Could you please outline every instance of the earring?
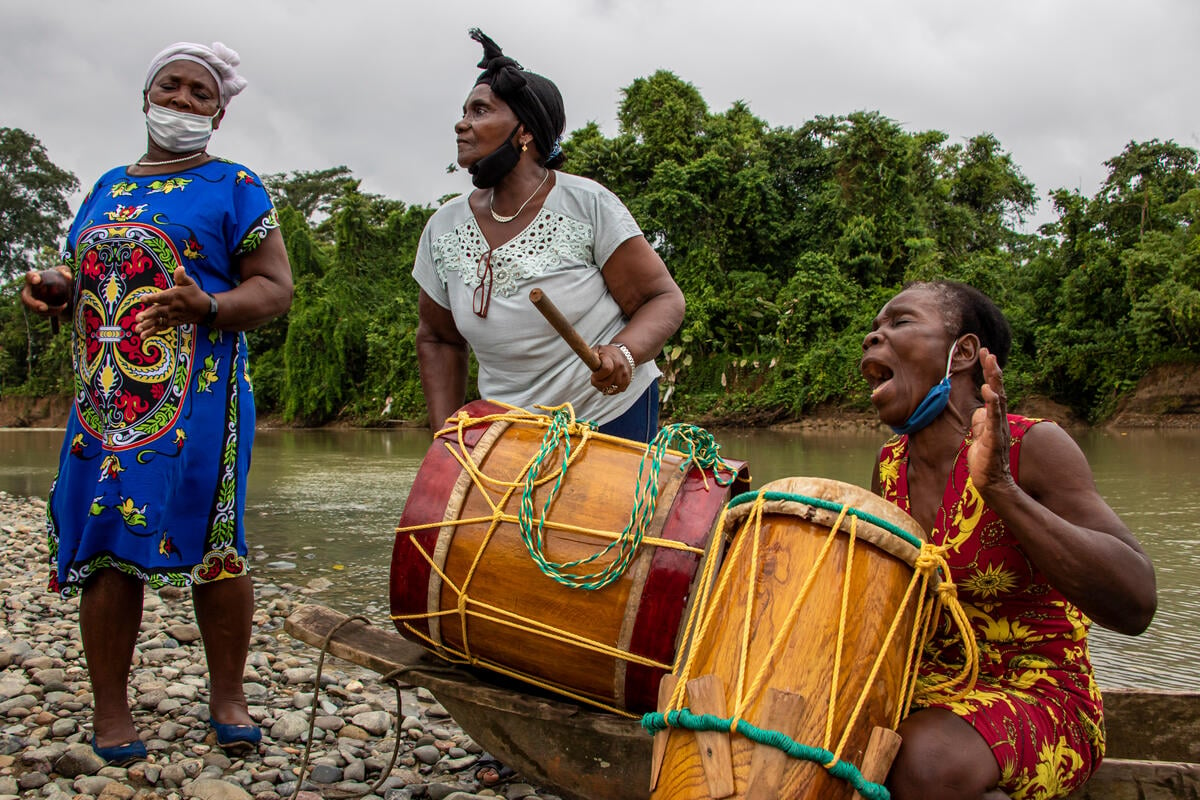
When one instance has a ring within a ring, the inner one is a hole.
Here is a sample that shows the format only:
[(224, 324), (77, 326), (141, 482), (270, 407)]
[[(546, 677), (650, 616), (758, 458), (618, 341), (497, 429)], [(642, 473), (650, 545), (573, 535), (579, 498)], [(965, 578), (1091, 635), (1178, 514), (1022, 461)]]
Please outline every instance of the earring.
[(521, 152), (526, 152), (528, 148), (527, 147), (527, 143), (523, 142), (521, 146)]

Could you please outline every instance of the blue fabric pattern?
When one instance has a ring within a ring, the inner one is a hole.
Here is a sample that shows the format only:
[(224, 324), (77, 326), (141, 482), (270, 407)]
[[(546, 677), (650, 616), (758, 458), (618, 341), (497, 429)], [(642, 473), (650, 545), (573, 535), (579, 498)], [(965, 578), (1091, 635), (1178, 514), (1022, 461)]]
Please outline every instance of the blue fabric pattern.
[(115, 568), (139, 578), (153, 588), (207, 582), (248, 572), (243, 517), (255, 415), (244, 335), (189, 323), (142, 339), (134, 329), (146, 296), (174, 285), (174, 269), (180, 265), (203, 290), (214, 294), (234, 288), (239, 280), (238, 256), (255, 250), (278, 223), (270, 198), (256, 175), (237, 163), (216, 160), (166, 175), (132, 176), (122, 166), (103, 175), (85, 198), (67, 237), (64, 259), (75, 274), (72, 338), (75, 399), (47, 509), (51, 562), (50, 589), (66, 596), (77, 594), (88, 577), (101, 568)]

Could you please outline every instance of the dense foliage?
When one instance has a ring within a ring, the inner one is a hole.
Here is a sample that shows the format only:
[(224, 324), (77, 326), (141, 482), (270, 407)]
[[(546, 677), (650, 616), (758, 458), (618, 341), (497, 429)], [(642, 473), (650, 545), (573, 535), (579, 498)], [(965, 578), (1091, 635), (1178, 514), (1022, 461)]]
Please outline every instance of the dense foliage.
[[(565, 144), (568, 170), (597, 179), (623, 198), (687, 295), (687, 319), (661, 355), (666, 418), (764, 421), (797, 417), (820, 406), (867, 408), (865, 388), (856, 370), (861, 340), (880, 305), (907, 280), (947, 277), (970, 282), (995, 297), (1014, 325), (1014, 355), (1007, 375), (1010, 397), (1041, 393), (1094, 420), (1101, 418), (1155, 364), (1196, 360), (1200, 344), (1200, 165), (1196, 151), (1169, 141), (1133, 142), (1106, 163), (1109, 177), (1093, 198), (1059, 188), (1049, 194), (1057, 219), (1036, 234), (1021, 232), (1036, 203), (1034, 188), (996, 138), (986, 132), (958, 143), (938, 131), (910, 131), (873, 111), (815, 119), (798, 128), (772, 128), (739, 102), (720, 114), (710, 111), (697, 88), (662, 70), (625, 88), (618, 112), (619, 130), (609, 138), (593, 123), (573, 132)], [(264, 176), (277, 203), (298, 289), (290, 315), (251, 334), (259, 407), (302, 425), (341, 418), (367, 424), (424, 416), (413, 343), (417, 289), (410, 272), (419, 235), (432, 210), (365, 193), (346, 167)], [(14, 297), (0, 311), (0, 391), (38, 394), (66, 388), (64, 337), (51, 338), (41, 322), (27, 323)], [(0, 148), (0, 210), (12, 203), (13, 152)], [(30, 227), (27, 249), (45, 243), (44, 233)], [(64, 212), (52, 203), (43, 207), (53, 216)]]
[(17, 128), (0, 127), (0, 276), (7, 301), (0, 315), (0, 393), (19, 391), (40, 395), (69, 392), (69, 348), (66, 341), (49, 341), (50, 323), (26, 312), (15, 298), (27, 270), (47, 267), (58, 261), (55, 256), (69, 213), (68, 198), (78, 187), (76, 176), (52, 163), (39, 139)]

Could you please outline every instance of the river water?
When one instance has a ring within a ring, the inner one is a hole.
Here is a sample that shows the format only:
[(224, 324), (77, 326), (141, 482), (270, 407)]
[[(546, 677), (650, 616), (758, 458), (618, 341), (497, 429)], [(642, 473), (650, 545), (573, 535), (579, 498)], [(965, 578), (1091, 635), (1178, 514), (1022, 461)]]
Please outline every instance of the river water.
[[(265, 579), (302, 585), (322, 577), (332, 584), (313, 599), (349, 614), (363, 614), (384, 627), (388, 624), (388, 576), (394, 532), (410, 487), (431, 440), (425, 429), (383, 430), (265, 430), (258, 432), (248, 493), (248, 534), (256, 571)], [(1135, 533), (1156, 564), (1160, 608), (1150, 628), (1140, 637), (1126, 637), (1094, 627), (1091, 650), (1101, 687), (1195, 689), (1200, 640), (1200, 596), (1192, 589), (1200, 580), (1200, 430), (1073, 431), (1091, 464), (1101, 493)], [(724, 456), (750, 462), (754, 487), (783, 476), (814, 476), (867, 486), (882, 434), (878, 431), (804, 432), (724, 429), (712, 431)], [(62, 437), (61, 430), (0, 429), (0, 490), (20, 496), (44, 496), (53, 477)]]

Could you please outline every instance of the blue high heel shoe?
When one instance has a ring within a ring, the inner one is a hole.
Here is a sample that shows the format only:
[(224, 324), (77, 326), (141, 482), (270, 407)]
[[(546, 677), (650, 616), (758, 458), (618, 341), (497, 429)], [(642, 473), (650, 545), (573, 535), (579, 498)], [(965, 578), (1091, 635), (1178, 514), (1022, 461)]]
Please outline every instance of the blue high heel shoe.
[(261, 729), (258, 725), (246, 724), (223, 724), (210, 719), (210, 724), (216, 734), (218, 746), (227, 752), (250, 751), (256, 749), (262, 737)]
[(146, 745), (139, 739), (125, 744), (109, 747), (101, 747), (97, 746), (93, 737), (91, 744), (93, 752), (110, 766), (124, 766), (134, 762), (146, 759), (148, 755)]

